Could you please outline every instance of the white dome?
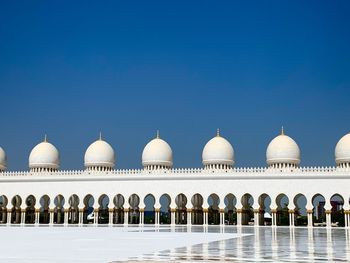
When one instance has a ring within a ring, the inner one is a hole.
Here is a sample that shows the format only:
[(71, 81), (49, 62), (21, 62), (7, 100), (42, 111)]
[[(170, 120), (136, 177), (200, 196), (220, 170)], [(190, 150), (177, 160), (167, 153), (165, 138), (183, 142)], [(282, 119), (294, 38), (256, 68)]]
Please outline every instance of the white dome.
[(113, 149), (110, 144), (100, 138), (100, 139), (92, 143), (87, 149), (85, 153), (84, 160), (84, 164), (86, 168), (91, 167), (102, 167), (113, 168), (115, 165), (115, 153)]
[(29, 168), (31, 169), (35, 168), (54, 169), (58, 169), (60, 164), (59, 155), (59, 153), (56, 147), (52, 144), (48, 142), (47, 141), (45, 137), (45, 141), (40, 143), (33, 148), (30, 154), (29, 159)]
[(283, 163), (284, 164), (288, 164), (299, 165), (301, 160), (300, 155), (300, 150), (297, 144), (293, 139), (288, 136), (284, 134), (283, 130), (282, 128), (282, 133), (271, 141), (267, 148), (266, 155), (267, 163), (268, 165), (279, 164)]
[(0, 147), (0, 171), (6, 170), (7, 166), (7, 159), (5, 151)]
[(149, 142), (145, 147), (142, 153), (142, 164), (144, 167), (151, 166), (156, 165), (154, 166), (159, 166), (172, 167), (173, 163), (173, 155), (172, 150), (168, 143), (165, 141), (159, 138), (159, 134), (157, 134), (157, 137)]
[(335, 159), (337, 164), (346, 163), (350, 163), (350, 133), (348, 133), (340, 139), (335, 148)]
[(202, 155), (202, 161), (204, 166), (209, 165), (216, 164), (220, 164), (232, 166), (234, 163), (234, 150), (232, 146), (229, 141), (228, 141), (224, 138), (220, 136), (219, 131), (217, 135), (217, 136), (208, 141), (203, 150)]

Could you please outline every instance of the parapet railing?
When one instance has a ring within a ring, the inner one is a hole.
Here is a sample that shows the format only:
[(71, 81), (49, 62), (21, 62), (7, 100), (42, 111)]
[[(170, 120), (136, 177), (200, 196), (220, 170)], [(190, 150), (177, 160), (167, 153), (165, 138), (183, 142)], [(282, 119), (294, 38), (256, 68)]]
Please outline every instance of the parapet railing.
[(334, 173), (339, 173), (350, 172), (350, 168), (328, 167), (311, 167), (289, 168), (278, 168), (256, 167), (236, 167), (238, 168), (226, 169), (215, 169), (193, 168), (184, 168), (162, 169), (151, 170), (141, 169), (121, 169), (106, 171), (71, 170), (45, 171), (36, 172), (30, 171), (12, 171), (0, 172), (0, 177), (17, 176), (48, 176), (46, 175), (55, 176), (75, 176), (104, 175), (108, 176), (119, 175), (165, 175), (169, 174), (180, 175), (199, 175), (222, 174), (233, 175), (242, 174), (246, 175), (253, 174), (262, 174), (266, 173), (271, 174), (281, 174), (285, 173), (290, 174), (301, 174), (318, 175)]

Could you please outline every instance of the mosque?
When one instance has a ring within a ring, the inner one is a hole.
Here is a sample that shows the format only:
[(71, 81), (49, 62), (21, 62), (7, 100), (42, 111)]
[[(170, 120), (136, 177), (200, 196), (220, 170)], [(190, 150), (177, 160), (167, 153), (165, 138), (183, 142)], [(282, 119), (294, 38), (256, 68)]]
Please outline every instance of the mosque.
[(202, 154), (203, 168), (173, 168), (173, 153), (170, 145), (158, 135), (145, 146), (142, 155), (143, 169), (115, 169), (116, 159), (114, 149), (101, 136), (87, 148), (84, 158), (85, 170), (60, 170), (60, 157), (57, 148), (46, 139), (34, 147), (29, 155), (29, 171), (6, 171), (7, 165), (5, 151), (0, 147), (0, 224), (7, 225), (17, 224), (50, 225), (83, 225), (87, 224), (102, 225), (139, 225), (150, 224), (189, 225), (238, 225), (269, 225), (273, 226), (342, 227), (350, 228), (350, 133), (341, 138), (335, 148), (335, 167), (300, 167), (301, 157), (300, 149), (295, 141), (284, 133), (283, 128), (281, 133), (271, 141), (266, 150), (267, 167), (249, 168), (235, 168), (234, 149), (228, 140), (221, 136), (219, 131), (204, 147)]

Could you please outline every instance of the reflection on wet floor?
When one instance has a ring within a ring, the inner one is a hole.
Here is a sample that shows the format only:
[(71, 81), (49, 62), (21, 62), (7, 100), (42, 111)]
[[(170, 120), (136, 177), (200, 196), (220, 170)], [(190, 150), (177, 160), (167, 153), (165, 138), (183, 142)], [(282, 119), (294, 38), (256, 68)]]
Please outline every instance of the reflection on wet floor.
[(217, 232), (251, 234), (240, 238), (223, 240), (215, 242), (199, 244), (189, 247), (184, 247), (148, 254), (134, 260), (169, 261), (219, 261), (242, 262), (322, 262), (328, 261), (339, 262), (350, 262), (350, 230), (341, 228), (325, 229), (327, 228), (288, 228), (281, 227), (277, 228), (265, 227), (227, 227), (223, 228), (217, 227), (177, 227), (172, 229), (168, 228), (160, 229), (155, 231), (170, 231), (183, 232), (187, 231), (198, 232)]

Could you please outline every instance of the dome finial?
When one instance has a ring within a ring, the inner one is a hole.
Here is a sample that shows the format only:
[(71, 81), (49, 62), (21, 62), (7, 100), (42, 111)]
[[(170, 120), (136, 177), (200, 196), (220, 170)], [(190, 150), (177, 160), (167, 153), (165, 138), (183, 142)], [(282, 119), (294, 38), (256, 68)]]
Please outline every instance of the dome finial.
[(285, 135), (284, 131), (284, 127), (282, 125), (281, 130), (281, 135)]
[(100, 130), (99, 135), (99, 139), (101, 142), (102, 138), (102, 132)]
[(44, 142), (45, 142), (49, 141), (47, 139), (47, 134), (45, 134), (44, 137)]
[(220, 130), (221, 129), (217, 128), (217, 132), (216, 136), (219, 137), (220, 137)]
[(156, 138), (159, 139), (160, 137), (160, 133), (158, 129), (156, 133)]

